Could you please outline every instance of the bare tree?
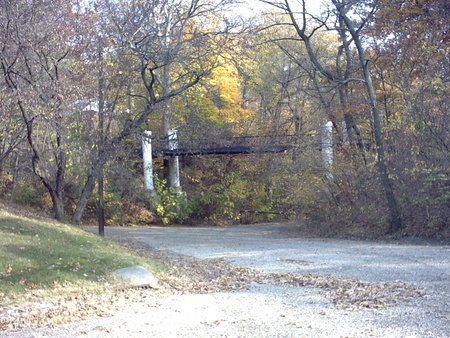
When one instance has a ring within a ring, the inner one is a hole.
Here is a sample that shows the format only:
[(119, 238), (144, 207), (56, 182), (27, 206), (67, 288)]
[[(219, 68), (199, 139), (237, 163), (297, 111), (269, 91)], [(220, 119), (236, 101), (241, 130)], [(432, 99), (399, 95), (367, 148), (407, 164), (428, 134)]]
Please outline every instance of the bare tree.
[(356, 25), (350, 17), (352, 9), (352, 2), (345, 0), (332, 0), (340, 19), (342, 19), (346, 28), (350, 34), (357, 49), (361, 68), (363, 71), (364, 79), (372, 112), (373, 124), (373, 133), (375, 138), (375, 142), (377, 155), (377, 163), (381, 182), (384, 190), (390, 213), (390, 220), (391, 230), (394, 234), (401, 228), (401, 221), (396, 200), (394, 194), (386, 166), (385, 149), (383, 140), (380, 109), (379, 110), (369, 67), (370, 63), (363, 46), (362, 39), (363, 30), (375, 13), (377, 8), (377, 0), (368, 5), (368, 10), (366, 16), (362, 18), (361, 22)]
[[(362, 153), (365, 161), (364, 148), (359, 129), (354, 121), (351, 113), (348, 109), (349, 84), (355, 82), (365, 82), (367, 93), (371, 108), (372, 125), (377, 155), (377, 162), (379, 175), (390, 212), (391, 231), (396, 232), (400, 228), (401, 222), (397, 205), (385, 163), (385, 152), (381, 128), (381, 120), (369, 67), (370, 63), (366, 55), (362, 42), (365, 27), (369, 23), (377, 9), (377, 1), (366, 2), (362, 1), (358, 2), (345, 0), (332, 0), (335, 10), (328, 10), (324, 17), (313, 14), (307, 11), (306, 0), (293, 1), (285, 0), (276, 1), (260, 0), (281, 10), (289, 17), (289, 23), (277, 23), (277, 25), (291, 25), (306, 49), (308, 57), (314, 68), (318, 72), (326, 79), (337, 86), (341, 105), (345, 113), (344, 115), (347, 129), (349, 135), (356, 134), (358, 146)], [(320, 60), (315, 50), (313, 36), (321, 30), (332, 30), (338, 33), (341, 43), (336, 55), (335, 69), (328, 69)], [(359, 70), (364, 75), (362, 79), (355, 75), (351, 45), (356, 46), (357, 56), (360, 65)], [(336, 128), (337, 122), (332, 120)], [(292, 8), (295, 2), (296, 8)], [(352, 13), (356, 17), (350, 17)], [(331, 19), (335, 20), (330, 24)]]
[[(338, 117), (333, 112), (333, 97), (326, 93), (336, 93), (339, 98), (339, 108), (343, 115), (345, 124), (341, 139), (347, 138), (350, 143), (356, 143), (365, 162), (365, 151), (360, 128), (354, 119), (353, 113), (349, 106), (349, 94), (352, 90), (349, 86), (352, 82), (361, 80), (354, 77), (356, 70), (353, 62), (354, 58), (351, 46), (353, 40), (347, 36), (342, 20), (337, 20), (334, 27), (330, 27), (330, 12), (323, 17), (308, 11), (306, 1), (291, 1), (287, 0), (277, 1), (260, 0), (284, 11), (289, 18), (288, 22), (278, 21), (273, 26), (282, 26), (287, 25), (293, 28), (296, 37), (279, 37), (270, 41), (279, 46), (310, 78), (320, 102), (327, 113), (327, 117), (333, 124), (335, 130), (339, 132), (341, 124)], [(341, 44), (337, 48), (334, 58), (334, 63), (324, 59), (330, 55), (323, 55), (318, 45), (323, 43), (319, 41), (327, 30), (334, 30), (338, 32)], [(285, 46), (287, 40), (302, 42), (308, 61), (296, 50)], [(320, 81), (319, 78), (325, 78), (326, 82)]]
[(27, 140), (32, 153), (31, 159), (33, 170), (51, 196), (55, 218), (60, 221), (64, 221), (64, 182), (66, 167), (65, 122), (70, 108), (73, 87), (71, 81), (72, 77), (67, 67), (76, 43), (68, 43), (75, 35), (75, 21), (69, 18), (75, 18), (75, 4), (68, 1), (48, 1), (34, 2), (1, 0), (0, 5), (4, 21), (2, 21), (2, 51), (0, 58), (3, 79), (9, 95), (20, 113), (22, 124), (26, 130)]
[(111, 3), (107, 1), (103, 2), (102, 20), (107, 21), (111, 30), (108, 34), (116, 42), (108, 49), (114, 51), (112, 57), (127, 59), (127, 69), (122, 69), (123, 75), (134, 79), (139, 74), (143, 88), (134, 83), (133, 88), (129, 88), (128, 96), (135, 101), (134, 109), (127, 113), (126, 121), (119, 130), (105, 138), (104, 151), (93, 163), (72, 219), (76, 224), (80, 221), (99, 174), (101, 168), (107, 161), (118, 144), (146, 124), (150, 115), (157, 110), (163, 111), (163, 124), (166, 135), (171, 126), (171, 113), (170, 100), (195, 85), (215, 67), (215, 58), (220, 49), (219, 37), (221, 31), (228, 30), (219, 19), (217, 13), (232, 0), (225, 0), (213, 3), (207, 1), (191, 0), (175, 0), (155, 1), (124, 1)]

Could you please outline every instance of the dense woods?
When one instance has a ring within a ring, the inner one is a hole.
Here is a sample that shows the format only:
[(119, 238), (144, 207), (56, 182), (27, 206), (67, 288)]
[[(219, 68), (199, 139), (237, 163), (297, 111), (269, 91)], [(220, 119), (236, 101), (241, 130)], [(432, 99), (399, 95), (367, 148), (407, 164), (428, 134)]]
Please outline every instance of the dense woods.
[[(319, 7), (306, 0), (254, 0), (245, 5), (236, 0), (0, 0), (0, 194), (3, 199), (51, 213), (60, 221), (114, 225), (169, 223), (222, 225), (275, 220), (299, 220), (310, 234), (375, 238), (393, 234), (450, 237), (450, 4), (445, 0), (331, 0)], [(154, 191), (146, 191), (143, 178), (142, 139), (144, 130), (152, 131)], [(224, 149), (224, 153), (189, 156), (162, 156), (173, 128), (177, 130), (179, 148)], [(226, 154), (232, 146), (250, 149), (247, 153)], [(175, 168), (180, 167), (180, 187), (172, 181)]]

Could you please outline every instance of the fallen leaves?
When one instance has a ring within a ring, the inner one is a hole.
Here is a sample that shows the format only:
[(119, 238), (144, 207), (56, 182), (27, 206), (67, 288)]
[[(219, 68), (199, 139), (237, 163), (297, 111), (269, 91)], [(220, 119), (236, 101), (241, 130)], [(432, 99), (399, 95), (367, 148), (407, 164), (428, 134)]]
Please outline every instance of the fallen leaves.
[[(161, 287), (157, 290), (140, 288), (128, 289), (116, 289), (106, 284), (101, 294), (93, 294), (81, 289), (77, 290), (76, 286), (55, 283), (54, 290), (57, 295), (60, 289), (74, 288), (77, 292), (74, 296), (45, 297), (42, 290), (33, 290), (31, 296), (35, 299), (46, 298), (44, 302), (32, 302), (0, 308), (0, 329), (5, 330), (13, 330), (33, 326), (49, 326), (96, 317), (101, 317), (110, 315), (119, 308), (121, 304), (132, 302), (142, 302), (149, 298), (164, 297), (176, 294), (187, 294), (210, 293), (225, 291), (244, 290), (249, 288), (252, 283), (299, 287), (311, 287), (324, 289), (337, 308), (354, 310), (363, 309), (376, 309), (394, 305), (398, 303), (422, 296), (422, 291), (410, 284), (399, 281), (389, 282), (364, 282), (359, 280), (326, 275), (310, 275), (265, 273), (252, 269), (233, 266), (222, 259), (213, 259), (203, 260), (181, 256), (169, 256), (165, 253), (152, 250), (143, 244), (123, 241), (122, 245), (142, 256), (156, 260), (166, 267), (164, 270), (154, 272)], [(104, 331), (99, 326), (98, 330)]]
[(0, 328), (3, 330), (13, 330), (31, 326), (50, 326), (73, 321), (77, 321), (90, 318), (94, 316), (103, 316), (110, 313), (108, 310), (113, 303), (113, 295), (99, 295), (93, 296), (86, 294), (81, 294), (75, 297), (69, 298), (60, 297), (50, 300), (52, 301), (28, 303), (9, 306), (5, 308), (0, 308)]
[(370, 283), (356, 280), (348, 280), (342, 282), (334, 291), (333, 301), (339, 308), (352, 308), (356, 309), (361, 308), (381, 308), (420, 297), (423, 295), (423, 292), (419, 289), (407, 283), (399, 281)]
[(168, 257), (162, 253), (148, 249), (144, 244), (124, 242), (122, 244), (150, 258), (160, 260), (169, 268), (164, 272), (156, 274), (160, 282), (166, 285), (170, 292), (175, 294), (194, 293), (207, 293), (247, 289), (253, 283), (283, 286), (304, 287), (313, 287), (326, 290), (336, 307), (343, 309), (375, 309), (390, 306), (422, 296), (423, 292), (415, 286), (401, 281), (385, 282), (365, 282), (355, 279), (326, 275), (298, 274), (285, 273), (281, 274), (273, 273), (265, 273), (252, 269), (233, 266), (222, 259), (215, 259), (201, 260), (189, 257)]

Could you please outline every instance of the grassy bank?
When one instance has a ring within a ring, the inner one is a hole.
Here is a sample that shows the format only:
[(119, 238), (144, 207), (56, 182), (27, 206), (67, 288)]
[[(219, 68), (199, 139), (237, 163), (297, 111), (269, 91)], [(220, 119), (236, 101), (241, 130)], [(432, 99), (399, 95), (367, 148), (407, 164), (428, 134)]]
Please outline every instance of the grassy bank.
[(95, 292), (104, 288), (108, 280), (107, 276), (116, 269), (129, 266), (140, 265), (154, 271), (163, 268), (159, 263), (132, 254), (115, 243), (84, 231), (75, 227), (53, 221), (42, 217), (30, 215), (23, 215), (18, 211), (6, 207), (0, 204), (0, 305), (12, 304), (27, 299), (29, 295), (38, 293), (42, 295), (46, 294), (56, 296), (82, 289)]

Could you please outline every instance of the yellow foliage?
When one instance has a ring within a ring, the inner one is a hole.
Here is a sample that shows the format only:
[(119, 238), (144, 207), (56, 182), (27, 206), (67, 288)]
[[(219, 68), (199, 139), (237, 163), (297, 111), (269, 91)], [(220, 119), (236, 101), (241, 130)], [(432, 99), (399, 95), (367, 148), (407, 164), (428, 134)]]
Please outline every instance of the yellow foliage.
[(212, 99), (214, 105), (218, 110), (216, 116), (211, 116), (211, 120), (216, 123), (240, 122), (250, 117), (254, 113), (247, 109), (243, 108), (243, 100), (241, 96), (241, 81), (237, 69), (229, 63), (222, 63), (222, 65), (214, 69), (208, 82), (208, 86), (212, 91), (213, 96)]

